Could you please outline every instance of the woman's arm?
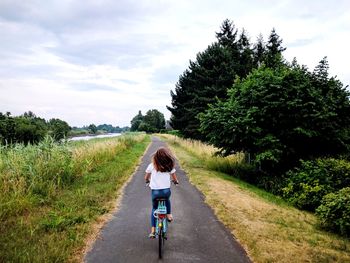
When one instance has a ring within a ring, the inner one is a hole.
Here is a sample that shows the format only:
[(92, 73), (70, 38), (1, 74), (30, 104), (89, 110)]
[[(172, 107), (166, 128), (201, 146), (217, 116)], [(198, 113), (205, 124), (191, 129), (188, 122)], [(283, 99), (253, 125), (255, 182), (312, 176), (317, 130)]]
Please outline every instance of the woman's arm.
[(146, 182), (149, 182), (150, 181), (151, 173), (146, 173), (144, 178)]
[(175, 183), (179, 183), (179, 182), (175, 173), (171, 173), (171, 175), (170, 173), (172, 181), (177, 182)]

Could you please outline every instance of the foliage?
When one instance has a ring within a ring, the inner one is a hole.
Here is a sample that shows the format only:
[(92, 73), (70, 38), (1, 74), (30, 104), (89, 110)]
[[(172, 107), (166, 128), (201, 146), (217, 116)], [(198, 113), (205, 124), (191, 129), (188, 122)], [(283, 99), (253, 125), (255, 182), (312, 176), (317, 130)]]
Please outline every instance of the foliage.
[(51, 135), (56, 141), (58, 141), (62, 139), (67, 137), (68, 133), (71, 129), (71, 128), (68, 124), (68, 123), (59, 119), (50, 119), (48, 123)]
[(137, 115), (131, 120), (131, 126), (130, 130), (133, 131), (138, 131), (140, 125), (143, 120), (143, 116), (140, 110)]
[(108, 133), (121, 133), (125, 132), (129, 130), (129, 127), (125, 126), (126, 127), (121, 127), (117, 126), (115, 127), (110, 124), (100, 124), (102, 125), (97, 125), (97, 129), (100, 130), (101, 130)]
[(327, 229), (329, 229), (339, 233), (345, 236), (350, 236), (350, 187), (346, 187), (334, 193), (330, 193), (323, 197), (321, 204), (316, 210), (316, 214), (321, 222), (321, 226)]
[(267, 42), (266, 46), (266, 50), (264, 55), (265, 59), (264, 61), (267, 67), (274, 68), (278, 68), (279, 66), (283, 66), (283, 61), (282, 52), (286, 50), (286, 48), (282, 47), (282, 40), (276, 32), (277, 31), (273, 28), (269, 36), (268, 42)]
[(94, 124), (90, 124), (88, 127), (89, 131), (93, 134), (96, 134), (98, 130), (96, 125)]
[(152, 109), (147, 111), (145, 117), (144, 115), (143, 123), (147, 126), (144, 129), (140, 127), (140, 131), (153, 132), (159, 132), (160, 130), (165, 128), (165, 119), (163, 114), (157, 110), (156, 109)]
[(176, 136), (181, 137), (181, 134), (179, 130), (166, 130), (165, 133)]
[(282, 41), (273, 29), (265, 48), (262, 36), (258, 39), (257, 44), (253, 45), (250, 43), (249, 38), (244, 29), (239, 34), (232, 21), (227, 19), (222, 23), (220, 32), (216, 33), (217, 41), (208, 46), (206, 50), (197, 54), (195, 61), (191, 61), (189, 66), (179, 78), (174, 91), (171, 91), (172, 103), (171, 107), (166, 107), (172, 112), (171, 123), (172, 127), (180, 131), (185, 137), (195, 139), (206, 140), (205, 136), (199, 131), (200, 125), (199, 114), (205, 112), (209, 107), (208, 105), (216, 102), (216, 98), (223, 99), (227, 99), (227, 89), (233, 86), (235, 77), (244, 78), (251, 72), (253, 68), (257, 68), (264, 62), (274, 66), (282, 62), (282, 53), (285, 49), (281, 47)]
[(51, 137), (47, 137), (36, 145), (32, 145), (16, 144), (12, 146), (3, 146), (0, 150), (0, 203), (2, 204), (0, 212), (0, 219), (4, 216), (12, 213), (16, 214), (21, 213), (24, 208), (20, 203), (24, 199), (29, 196), (32, 198), (38, 198), (43, 200), (52, 198), (56, 195), (58, 190), (63, 188), (72, 183), (79, 177), (114, 158), (117, 153), (124, 150), (144, 138), (144, 135), (125, 135), (112, 140), (110, 139), (73, 143), (73, 148), (71, 143), (66, 142), (60, 143), (55, 142)]
[(52, 119), (47, 122), (45, 119), (36, 116), (33, 112), (29, 111), (20, 116), (11, 116), (10, 111), (3, 115), (0, 111), (0, 144), (14, 144), (16, 143), (33, 144), (37, 143), (43, 139), (47, 135), (51, 136), (58, 141), (67, 136), (70, 129), (69, 125), (66, 122), (59, 119)]
[[(142, 134), (132, 134), (111, 138), (95, 139), (88, 141), (71, 142), (63, 144), (52, 141), (46, 142), (40, 142), (41, 146), (37, 145), (18, 145), (14, 147), (1, 147), (0, 156), (0, 262), (81, 262), (87, 238), (97, 234), (94, 226), (101, 216), (112, 210), (121, 188), (130, 176), (149, 143), (149, 137)], [(50, 177), (39, 179), (45, 175), (46, 166), (58, 168), (52, 171), (51, 177), (56, 177), (63, 170), (68, 169), (61, 160), (68, 156), (74, 168), (69, 168), (72, 181), (69, 180), (57, 187), (45, 190), (50, 195), (46, 195), (30, 190), (36, 182), (41, 180), (50, 185)], [(28, 153), (36, 160), (26, 160)], [(35, 165), (44, 170), (33, 169)], [(30, 188), (25, 191), (17, 191), (26, 188)], [(28, 180), (29, 184), (23, 185)], [(57, 152), (60, 147), (61, 153)]]
[(41, 118), (35, 116), (35, 114), (29, 111), (20, 116), (12, 117), (10, 113), (8, 112), (5, 114), (0, 113), (0, 143), (4, 144), (9, 143), (13, 143), (22, 142), (26, 144), (31, 143), (36, 143), (42, 139), (47, 133), (48, 128), (45, 120)]
[[(210, 106), (210, 109), (200, 116), (201, 122), (201, 131), (206, 134), (208, 141), (220, 149), (223, 154), (229, 154), (242, 151), (250, 153), (254, 162), (262, 169), (274, 173), (279, 173), (296, 165), (299, 159), (308, 159), (324, 155), (345, 153), (348, 149), (350, 125), (350, 108), (349, 93), (337, 79), (322, 77), (315, 73), (311, 73), (305, 68), (297, 65), (289, 67), (285, 66), (273, 69), (262, 66), (253, 72), (244, 80), (237, 80), (229, 92), (230, 98), (225, 101), (220, 101)], [(327, 73), (323, 71), (322, 76)]]
[(314, 161), (301, 161), (301, 167), (295, 169), (288, 172), (286, 177), (288, 178), (287, 185), (283, 190), (283, 196), (290, 202), (300, 208), (314, 211), (321, 203), (322, 198), (329, 193), (335, 192), (345, 187), (350, 187), (350, 162), (331, 158), (327, 158), (325, 159), (318, 159)]
[(165, 119), (163, 114), (157, 110), (156, 109), (152, 109), (147, 111), (145, 116), (142, 115), (141, 110), (131, 121), (131, 131), (143, 131), (151, 133), (159, 132), (165, 128)]
[[(101, 124), (96, 126), (97, 129), (96, 134), (115, 133), (122, 133), (126, 132), (130, 130), (130, 128), (126, 126), (124, 127), (114, 126), (110, 124)], [(87, 135), (91, 133), (91, 131), (89, 128), (89, 126), (83, 126), (81, 127), (73, 127), (68, 134), (70, 137)]]
[(248, 249), (250, 258), (254, 262), (282, 262), (286, 263), (303, 262), (350, 262), (350, 240), (321, 230), (317, 226), (317, 219), (312, 213), (301, 211), (290, 206), (280, 198), (231, 176), (207, 169), (205, 160), (199, 158), (208, 145), (202, 144), (203, 150), (199, 147), (192, 151), (189, 143), (189, 150), (181, 144), (175, 145), (171, 143), (170, 146), (189, 177), (192, 184), (196, 186), (205, 196), (206, 203), (212, 207), (219, 220), (223, 222), (228, 229), (233, 232), (242, 245)]

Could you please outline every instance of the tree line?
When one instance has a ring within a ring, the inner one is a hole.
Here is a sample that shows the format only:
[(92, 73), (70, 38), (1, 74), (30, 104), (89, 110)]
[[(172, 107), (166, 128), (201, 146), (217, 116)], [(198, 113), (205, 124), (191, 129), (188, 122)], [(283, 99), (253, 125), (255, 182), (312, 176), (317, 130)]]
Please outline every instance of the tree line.
[(130, 127), (126, 126), (124, 127), (114, 126), (110, 124), (101, 124), (99, 125), (91, 124), (87, 126), (77, 127), (73, 127), (69, 134), (69, 135), (74, 136), (84, 135), (91, 134), (95, 134), (114, 133), (121, 133), (126, 132), (130, 130)]
[(2, 113), (0, 111), (0, 144), (13, 144), (18, 143), (31, 144), (35, 144), (42, 140), (46, 136), (51, 136), (54, 140), (59, 141), (67, 137), (91, 134), (116, 133), (120, 133), (128, 131), (131, 128), (126, 127), (113, 126), (109, 124), (103, 124), (99, 125), (91, 124), (88, 126), (84, 126), (81, 128), (75, 127), (71, 128), (66, 121), (55, 118), (50, 119), (47, 121), (43, 118), (36, 116), (31, 110), (19, 116), (12, 116), (10, 112)]
[(342, 83), (334, 77), (330, 77), (328, 72), (329, 68), (327, 57), (323, 58), (313, 71), (299, 64), (295, 58), (291, 63), (285, 60), (282, 54), (286, 48), (282, 46), (282, 40), (273, 28), (265, 44), (261, 34), (252, 45), (244, 29), (239, 32), (228, 18), (222, 23), (221, 30), (216, 33), (217, 41), (210, 45), (205, 51), (198, 53), (195, 61), (190, 61), (190, 65), (179, 78), (174, 91), (171, 92), (172, 106), (167, 108), (172, 112), (171, 125), (185, 137), (209, 142), (218, 147), (225, 156), (239, 151), (249, 153), (253, 161), (268, 172), (276, 172), (293, 167), (299, 159), (306, 159), (349, 152), (350, 132), (350, 112), (349, 93)]
[(147, 111), (145, 115), (144, 116), (140, 110), (137, 115), (132, 118), (131, 122), (131, 126), (130, 130), (133, 131), (144, 131), (150, 133), (160, 132), (161, 130), (165, 129), (165, 119), (164, 114), (155, 109), (152, 109)]
[(325, 56), (312, 71), (304, 65), (300, 65), (295, 58), (290, 63), (282, 56), (286, 48), (282, 46), (283, 41), (273, 28), (265, 43), (261, 34), (255, 43), (251, 43), (244, 29), (239, 31), (231, 21), (227, 19), (222, 23), (220, 31), (216, 33), (216, 41), (208, 46), (206, 50), (197, 54), (195, 61), (190, 61), (189, 67), (183, 72), (171, 93), (172, 103), (168, 108), (172, 114), (171, 125), (185, 138), (198, 139), (216, 146), (221, 154), (225, 156), (239, 152), (244, 152), (250, 161), (250, 167), (241, 178), (283, 196), (298, 207), (318, 212), (324, 224), (340, 233), (350, 234), (350, 194), (350, 102), (350, 91), (337, 78), (329, 75), (329, 64)]
[(32, 144), (36, 143), (43, 139), (47, 135), (49, 135), (58, 141), (67, 136), (68, 133), (71, 129), (67, 122), (56, 118), (53, 118), (48, 121), (42, 118), (37, 117), (33, 112), (29, 111), (19, 116), (11, 116), (11, 112), (1, 113), (0, 111), (0, 143), (3, 144), (24, 143), (27, 144), (31, 143)]

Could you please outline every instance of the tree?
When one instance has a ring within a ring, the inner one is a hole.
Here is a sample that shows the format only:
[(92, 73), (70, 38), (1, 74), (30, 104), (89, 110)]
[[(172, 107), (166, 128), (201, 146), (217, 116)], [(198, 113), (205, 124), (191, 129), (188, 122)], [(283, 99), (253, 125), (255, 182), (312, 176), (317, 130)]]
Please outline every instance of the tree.
[(130, 130), (133, 131), (138, 131), (140, 125), (143, 120), (143, 116), (140, 110), (137, 115), (131, 120), (131, 126)]
[(273, 28), (269, 36), (268, 41), (266, 45), (265, 59), (265, 63), (267, 67), (275, 68), (280, 66), (283, 65), (283, 59), (282, 52), (286, 50), (286, 48), (282, 47), (282, 43), (283, 41), (276, 32), (275, 28)]
[(13, 143), (17, 142), (26, 144), (31, 143), (36, 143), (43, 139), (48, 132), (48, 128), (45, 119), (38, 117), (32, 112), (28, 111), (22, 115), (14, 118), (14, 128), (15, 130)]
[(165, 119), (163, 114), (157, 110), (156, 109), (152, 109), (147, 111), (145, 116), (142, 115), (141, 111), (132, 119), (131, 124), (131, 130), (134, 131), (143, 131), (151, 133), (158, 132), (161, 130), (165, 128)]
[(56, 141), (60, 141), (62, 139), (67, 137), (68, 133), (71, 129), (67, 122), (64, 121), (56, 118), (51, 118), (48, 123), (50, 132), (50, 134)]
[(256, 44), (254, 45), (253, 52), (253, 59), (254, 67), (256, 68), (260, 67), (263, 62), (265, 58), (265, 54), (266, 50), (263, 37), (262, 34), (259, 34)]
[(91, 124), (88, 126), (88, 130), (89, 129), (91, 133), (96, 134), (97, 132), (97, 128), (95, 124)]
[(239, 65), (237, 74), (242, 78), (246, 77), (251, 71), (253, 69), (254, 65), (254, 61), (253, 50), (251, 47), (248, 36), (246, 34), (245, 30), (243, 29), (240, 35), (238, 42), (239, 54), (240, 52), (239, 61)]
[(158, 132), (163, 129), (165, 129), (165, 119), (163, 114), (157, 110), (155, 109), (153, 109), (148, 111), (144, 117), (143, 122), (144, 123), (148, 126), (148, 130), (144, 130), (147, 132)]
[(231, 20), (225, 19), (222, 24), (219, 32), (215, 33), (218, 41), (208, 46), (206, 50), (197, 54), (195, 61), (191, 61), (189, 66), (179, 78), (174, 91), (171, 91), (172, 102), (172, 106), (167, 108), (172, 114), (171, 119), (171, 125), (174, 129), (179, 130), (182, 135), (189, 138), (205, 140), (205, 136), (199, 131), (200, 123), (198, 118), (199, 114), (204, 112), (208, 109), (208, 105), (215, 102), (217, 98), (222, 99), (227, 98), (227, 89), (231, 87), (236, 76), (243, 78), (247, 76), (254, 66), (253, 53), (249, 39), (244, 29), (238, 37), (238, 31)]
[(260, 165), (265, 171), (274, 172), (280, 172), (292, 167), (301, 159), (308, 159), (326, 155), (333, 155), (346, 152), (349, 146), (350, 140), (349, 132), (350, 128), (350, 108), (349, 93), (340, 82), (333, 78), (320, 80), (319, 75), (308, 72), (304, 67), (296, 66), (291, 68), (286, 66), (273, 69), (263, 66), (253, 72), (243, 81), (238, 80), (229, 92), (230, 98), (225, 101), (219, 101), (215, 104), (211, 105), (210, 109), (201, 115), (201, 131), (206, 134), (209, 141), (221, 150), (224, 155), (242, 151), (250, 153), (255, 163)]
[(216, 32), (216, 37), (218, 42), (220, 46), (227, 48), (231, 52), (233, 60), (234, 59), (238, 59), (239, 55), (237, 40), (236, 38), (237, 38), (238, 31), (235, 27), (234, 23), (228, 19), (225, 19), (222, 24), (220, 28), (221, 30), (220, 32)]

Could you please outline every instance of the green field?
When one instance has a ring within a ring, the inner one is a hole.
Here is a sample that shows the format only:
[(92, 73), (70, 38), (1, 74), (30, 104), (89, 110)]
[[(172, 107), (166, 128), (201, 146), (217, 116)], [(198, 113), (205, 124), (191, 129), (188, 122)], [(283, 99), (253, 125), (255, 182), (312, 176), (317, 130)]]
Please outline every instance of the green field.
[(64, 144), (58, 144), (48, 139), (35, 146), (28, 146), (18, 145), (12, 148), (1, 148), (0, 171), (0, 262), (80, 262), (84, 251), (96, 232), (103, 219), (115, 206), (115, 201), (120, 192), (121, 188), (133, 172), (150, 141), (150, 137), (143, 134), (137, 134), (105, 139), (96, 139), (89, 141)]

